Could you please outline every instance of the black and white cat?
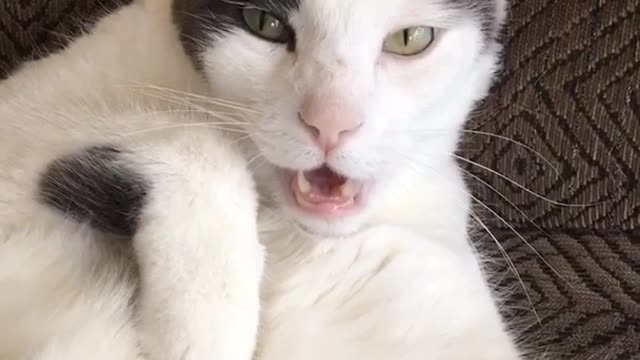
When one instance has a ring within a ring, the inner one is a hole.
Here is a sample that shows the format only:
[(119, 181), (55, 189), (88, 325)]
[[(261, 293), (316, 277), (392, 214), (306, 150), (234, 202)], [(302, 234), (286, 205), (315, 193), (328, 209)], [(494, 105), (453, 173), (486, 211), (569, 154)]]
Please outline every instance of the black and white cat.
[(496, 39), (506, 11), (504, 0), (175, 0), (138, 0), (108, 16), (63, 51), (27, 65), (0, 86), (0, 359), (101, 359), (330, 360), (350, 359), (513, 360), (521, 358), (498, 312), (478, 259), (467, 238), (469, 197), (453, 155), (463, 123), (476, 102), (486, 95), (495, 71), (500, 47)]

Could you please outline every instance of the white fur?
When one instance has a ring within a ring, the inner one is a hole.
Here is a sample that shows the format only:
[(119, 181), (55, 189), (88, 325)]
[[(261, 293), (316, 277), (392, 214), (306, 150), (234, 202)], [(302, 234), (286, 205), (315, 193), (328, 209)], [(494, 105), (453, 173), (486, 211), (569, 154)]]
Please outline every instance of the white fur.
[[(487, 91), (495, 64), (495, 51), (483, 51), (478, 26), (465, 19), (451, 19), (440, 1), (305, 0), (292, 20), (300, 43), (297, 57), (241, 31), (220, 37), (203, 58), (210, 86), (207, 90), (181, 49), (167, 12), (168, 1), (141, 0), (102, 20), (96, 29), (61, 53), (27, 65), (0, 86), (0, 300), (0, 323), (16, 325), (0, 329), (0, 359), (138, 359), (146, 352), (154, 359), (250, 359), (254, 351), (257, 360), (318, 359), (363, 359), (514, 360), (520, 357), (499, 315), (466, 233), (469, 199), (452, 155), (467, 112)], [(142, 289), (135, 309), (130, 306), (136, 281), (125, 251), (108, 247), (101, 235), (50, 210), (34, 200), (38, 176), (47, 163), (60, 156), (96, 143), (115, 143), (135, 153), (125, 161), (156, 181), (134, 242)], [(330, 223), (298, 213), (277, 181), (277, 166), (310, 169), (324, 161), (295, 120), (303, 95), (318, 85), (340, 92), (367, 114), (363, 132), (328, 161), (345, 174), (375, 182), (371, 205), (359, 216)], [(220, 121), (215, 115), (180, 111), (184, 105), (163, 99), (143, 84), (229, 99), (253, 109), (236, 114), (253, 141), (243, 147), (248, 158), (259, 152), (266, 158), (252, 169), (264, 203), (256, 222), (257, 199), (251, 174), (233, 141), (208, 127), (188, 124)], [(379, 54), (379, 43), (385, 34), (405, 25), (424, 24), (447, 28), (434, 47), (418, 59), (406, 60)], [(267, 248), (266, 271), (263, 277), (262, 244)], [(315, 235), (299, 230), (298, 223), (313, 231)]]

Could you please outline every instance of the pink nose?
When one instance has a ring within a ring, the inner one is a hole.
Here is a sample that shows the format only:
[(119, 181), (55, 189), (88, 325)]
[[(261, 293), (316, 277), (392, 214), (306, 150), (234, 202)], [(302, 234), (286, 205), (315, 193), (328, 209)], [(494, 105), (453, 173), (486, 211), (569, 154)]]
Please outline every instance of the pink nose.
[(300, 119), (309, 130), (312, 135), (319, 146), (327, 153), (336, 148), (347, 136), (356, 132), (362, 126), (362, 114), (356, 109), (343, 101), (334, 100), (324, 97), (310, 97), (304, 101), (301, 112), (299, 114)]

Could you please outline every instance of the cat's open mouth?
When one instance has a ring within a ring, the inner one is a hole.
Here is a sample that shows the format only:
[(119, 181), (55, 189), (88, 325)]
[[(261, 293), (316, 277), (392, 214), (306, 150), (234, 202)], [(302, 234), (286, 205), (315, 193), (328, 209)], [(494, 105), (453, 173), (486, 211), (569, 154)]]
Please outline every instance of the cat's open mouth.
[(293, 177), (291, 183), (291, 188), (296, 202), (298, 206), (305, 210), (324, 217), (337, 217), (346, 215), (355, 211), (360, 207), (365, 191), (365, 186), (362, 182), (344, 177), (327, 166), (322, 167), (309, 171), (299, 171)]

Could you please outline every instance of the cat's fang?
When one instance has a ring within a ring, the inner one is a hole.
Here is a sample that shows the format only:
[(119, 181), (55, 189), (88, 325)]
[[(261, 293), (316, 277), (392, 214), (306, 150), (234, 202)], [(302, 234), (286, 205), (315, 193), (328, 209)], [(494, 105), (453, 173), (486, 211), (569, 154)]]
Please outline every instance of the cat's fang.
[(305, 177), (303, 172), (298, 172), (297, 177), (296, 175), (297, 181), (298, 189), (301, 193), (306, 194), (310, 193), (312, 189), (312, 186), (310, 182)]
[(339, 191), (341, 197), (344, 198), (352, 198), (356, 195), (356, 190), (352, 180), (347, 180), (344, 184), (340, 186)]
[(300, 171), (294, 174), (291, 183), (291, 189), (294, 200), (298, 207), (319, 216), (328, 217), (343, 216), (357, 209), (359, 200), (362, 196), (363, 189), (363, 185), (356, 180), (344, 178), (340, 180), (337, 174), (329, 172), (325, 170), (313, 172), (306, 172)]

